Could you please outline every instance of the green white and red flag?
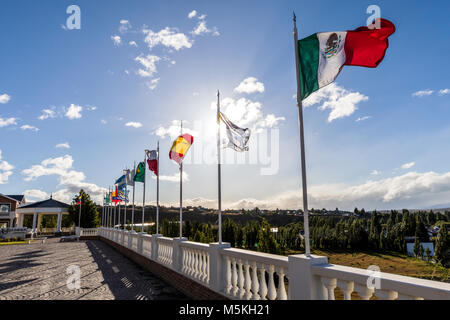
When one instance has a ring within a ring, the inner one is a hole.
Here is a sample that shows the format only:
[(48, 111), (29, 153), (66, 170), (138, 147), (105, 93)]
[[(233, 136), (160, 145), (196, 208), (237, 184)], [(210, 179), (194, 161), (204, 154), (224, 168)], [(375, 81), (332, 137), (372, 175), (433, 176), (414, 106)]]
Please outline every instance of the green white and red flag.
[(333, 82), (342, 69), (344, 65), (369, 67), (373, 68), (378, 66), (383, 59), (388, 45), (388, 37), (395, 32), (395, 27), (393, 23), (385, 19), (380, 19), (379, 24), (380, 28), (369, 29), (369, 27), (360, 27), (352, 31), (340, 31), (316, 33), (308, 37), (298, 41), (299, 59), (299, 69), (301, 92), (301, 100), (305, 99), (312, 93)]

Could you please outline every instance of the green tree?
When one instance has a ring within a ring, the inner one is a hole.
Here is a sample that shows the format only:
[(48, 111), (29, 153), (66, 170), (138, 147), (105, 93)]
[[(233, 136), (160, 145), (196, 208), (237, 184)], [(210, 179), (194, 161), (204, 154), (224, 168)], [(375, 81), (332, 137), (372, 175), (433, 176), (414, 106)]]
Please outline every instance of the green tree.
[(448, 235), (447, 226), (444, 224), (441, 226), (437, 237), (435, 249), (435, 255), (436, 260), (444, 266), (445, 266), (447, 257), (448, 243)]
[(260, 229), (258, 233), (258, 251), (267, 253), (278, 254), (280, 253), (280, 248), (274, 237), (269, 224), (266, 219), (263, 219), (261, 225)]
[(76, 199), (81, 197), (81, 228), (97, 228), (100, 224), (100, 220), (99, 215), (96, 204), (90, 199), (90, 196), (81, 189), (79, 195), (74, 198), (71, 206), (68, 208), (69, 216), (73, 223), (78, 226), (79, 217), (80, 209), (80, 205), (76, 205)]
[(422, 247), (420, 243), (420, 241), (418, 237), (415, 238), (414, 249), (413, 247), (414, 254), (416, 258), (419, 256), (420, 252), (420, 248)]

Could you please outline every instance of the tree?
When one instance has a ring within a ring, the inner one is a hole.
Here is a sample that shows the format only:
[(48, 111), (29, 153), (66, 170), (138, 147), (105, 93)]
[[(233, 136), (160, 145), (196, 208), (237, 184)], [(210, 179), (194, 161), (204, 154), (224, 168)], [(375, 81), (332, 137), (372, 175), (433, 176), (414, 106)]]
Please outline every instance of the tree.
[(223, 224), (222, 231), (223, 241), (225, 242), (229, 242), (232, 247), (236, 246), (235, 245), (236, 228), (236, 224), (230, 218), (226, 218)]
[(429, 263), (431, 259), (431, 250), (427, 247), (425, 251), (426, 259)]
[(447, 227), (444, 223), (440, 228), (436, 242), (435, 251), (435, 255), (434, 255), (437, 261), (438, 262), (445, 266), (447, 257), (448, 243), (448, 234)]
[(260, 229), (258, 233), (258, 251), (267, 253), (278, 254), (280, 253), (280, 248), (274, 237), (269, 224), (266, 219), (263, 219), (261, 225)]
[(76, 205), (76, 199), (81, 197), (81, 227), (86, 228), (97, 228), (100, 224), (100, 220), (96, 205), (90, 198), (90, 196), (81, 189), (79, 195), (73, 198), (72, 205), (68, 209), (70, 219), (78, 226), (80, 209), (80, 205)]
[(413, 252), (414, 250), (414, 254), (416, 258), (419, 256), (420, 252), (420, 248), (422, 247), (420, 243), (420, 241), (418, 237), (416, 237), (415, 240), (414, 247)]

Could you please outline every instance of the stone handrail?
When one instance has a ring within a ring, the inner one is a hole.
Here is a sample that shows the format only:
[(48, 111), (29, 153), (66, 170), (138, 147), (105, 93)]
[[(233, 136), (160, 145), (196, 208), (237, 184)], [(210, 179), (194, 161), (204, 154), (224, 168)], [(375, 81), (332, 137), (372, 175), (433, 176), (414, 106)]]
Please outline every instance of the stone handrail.
[(98, 236), (104, 237), (176, 272), (230, 299), (275, 300), (296, 299), (335, 299), (335, 292), (337, 288), (342, 292), (345, 300), (355, 298), (354, 292), (362, 299), (370, 299), (374, 296), (379, 299), (441, 299), (450, 300), (450, 284), (436, 281), (432, 281), (361, 269), (329, 264), (327, 257), (319, 256), (291, 255), (287, 257), (240, 249), (230, 248), (229, 244), (207, 244), (192, 242), (185, 239), (171, 238), (108, 228), (98, 228)]
[(320, 278), (319, 288), (322, 286), (320, 293), (324, 299), (334, 300), (334, 290), (337, 286), (343, 292), (345, 300), (351, 300), (351, 293), (356, 292), (361, 299), (368, 300), (374, 296), (379, 299), (388, 300), (400, 299), (399, 300), (450, 299), (450, 284), (441, 282), (415, 278), (392, 274), (337, 265), (327, 264), (327, 265), (312, 266), (312, 273)]

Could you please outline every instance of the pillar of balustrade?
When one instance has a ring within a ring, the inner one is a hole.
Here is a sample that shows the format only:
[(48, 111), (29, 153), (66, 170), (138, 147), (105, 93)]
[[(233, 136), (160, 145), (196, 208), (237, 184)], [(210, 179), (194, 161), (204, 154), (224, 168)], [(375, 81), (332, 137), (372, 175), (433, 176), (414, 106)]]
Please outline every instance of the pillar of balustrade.
[(327, 298), (326, 288), (322, 285), (320, 277), (313, 275), (311, 267), (315, 265), (319, 265), (328, 264), (328, 258), (323, 256), (312, 255), (309, 257), (303, 254), (299, 255), (292, 255), (288, 256), (289, 268), (289, 300), (321, 300)]
[(180, 245), (183, 241), (187, 241), (189, 239), (182, 237), (184, 238), (174, 238), (173, 241), (172, 260), (172, 269), (176, 271), (181, 271), (182, 267), (182, 251), (180, 247)]
[(158, 250), (159, 245), (157, 239), (163, 236), (160, 234), (153, 234), (151, 240), (151, 259), (155, 261), (157, 261), (158, 255)]
[(137, 252), (142, 255), (143, 255), (143, 239), (145, 235), (147, 235), (148, 234), (144, 232), (140, 232), (139, 234), (138, 232), (137, 245)]
[(226, 284), (226, 263), (221, 254), (220, 251), (227, 248), (230, 248), (230, 243), (221, 243), (223, 244), (215, 243), (209, 243), (209, 272), (210, 278), (209, 283), (211, 289), (217, 292), (224, 292)]

